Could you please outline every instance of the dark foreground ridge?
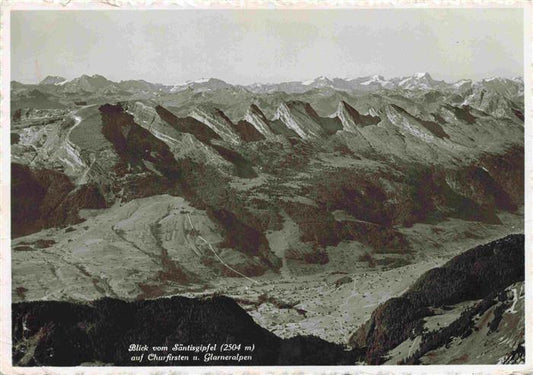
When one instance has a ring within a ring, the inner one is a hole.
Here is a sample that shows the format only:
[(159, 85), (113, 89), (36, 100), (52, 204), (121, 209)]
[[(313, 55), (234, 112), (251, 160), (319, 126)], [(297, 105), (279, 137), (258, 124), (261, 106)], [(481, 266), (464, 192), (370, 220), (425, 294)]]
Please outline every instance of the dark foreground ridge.
[[(357, 360), (355, 351), (346, 351), (343, 347), (311, 336), (282, 339), (256, 324), (248, 314), (232, 299), (225, 297), (215, 297), (208, 299), (193, 299), (182, 297), (174, 297), (152, 300), (129, 302), (106, 298), (85, 305), (54, 301), (21, 303), (12, 305), (13, 329), (13, 366), (73, 366), (83, 364), (111, 364), (119, 366), (149, 366), (264, 365), (331, 365), (352, 364)], [(175, 344), (194, 345), (217, 344), (217, 349), (209, 352), (214, 355), (251, 356), (250, 360), (216, 360), (204, 362), (204, 353), (181, 352), (170, 350)], [(148, 354), (154, 351), (145, 352), (142, 363), (130, 358), (143, 352), (128, 352), (131, 344), (169, 347), (168, 351), (154, 352), (160, 357), (188, 355), (189, 359), (176, 361), (156, 360), (148, 361)], [(239, 351), (220, 352), (220, 347), (224, 344), (242, 344)], [(253, 345), (254, 351), (245, 352), (242, 348)], [(199, 359), (193, 361), (193, 355), (197, 355)]]
[[(12, 306), (13, 363), (17, 366), (72, 366), (84, 364), (110, 364), (120, 366), (151, 365), (193, 366), (198, 365), (340, 365), (360, 363), (379, 364), (384, 362), (390, 350), (414, 335), (421, 336), (420, 348), (402, 363), (416, 364), (428, 352), (449, 344), (453, 337), (466, 337), (473, 333), (475, 316), (483, 314), (491, 307), (494, 311), (488, 334), (498, 329), (504, 310), (512, 305), (504, 289), (524, 279), (524, 234), (515, 234), (471, 249), (453, 258), (443, 266), (430, 270), (421, 276), (402, 296), (391, 299), (377, 307), (370, 319), (353, 334), (349, 343), (354, 349), (348, 351), (345, 347), (310, 336), (282, 339), (260, 326), (231, 298), (220, 296), (201, 299), (177, 297), (130, 302), (107, 298), (84, 304), (54, 301), (17, 303)], [(479, 301), (450, 324), (437, 331), (423, 332), (424, 318), (432, 315), (435, 308), (444, 309), (464, 301)], [(199, 346), (217, 343), (217, 349), (208, 351), (213, 356), (230, 356), (225, 359), (204, 360), (206, 353), (171, 351), (176, 344)], [(133, 355), (138, 357), (144, 352), (128, 350), (131, 344), (146, 345), (149, 350), (145, 352), (142, 360), (132, 360)], [(221, 344), (241, 344), (240, 349), (220, 352)], [(521, 361), (523, 357), (522, 342), (510, 355)], [(166, 360), (168, 354), (189, 356), (178, 360)], [(523, 322), (510, 328), (514, 331), (523, 332)], [(161, 346), (169, 349), (155, 352), (150, 349)], [(157, 359), (149, 360), (148, 353), (156, 354)], [(247, 351), (243, 347), (255, 348)]]
[(351, 346), (366, 351), (365, 361), (370, 364), (379, 364), (383, 362), (388, 351), (414, 335), (422, 333), (423, 318), (432, 315), (432, 308), (444, 307), (465, 301), (482, 300), (476, 307), (466, 312), (457, 320), (448, 326), (433, 334), (423, 335), (421, 349), (410, 359), (409, 363), (416, 363), (417, 359), (427, 352), (449, 343), (451, 337), (458, 337), (470, 334), (472, 326), (471, 321), (474, 316), (482, 313), (495, 303), (495, 297), (511, 284), (524, 280), (524, 234), (514, 234), (471, 249), (455, 257), (442, 266), (427, 271), (400, 297), (390, 299), (376, 308), (367, 322), (357, 330), (350, 340)]

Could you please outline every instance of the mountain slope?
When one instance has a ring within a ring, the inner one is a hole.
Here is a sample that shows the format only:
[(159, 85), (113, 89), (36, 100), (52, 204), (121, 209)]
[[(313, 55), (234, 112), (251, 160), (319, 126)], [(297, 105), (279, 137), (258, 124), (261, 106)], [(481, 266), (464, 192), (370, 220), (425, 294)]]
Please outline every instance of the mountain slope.
[[(505, 312), (514, 302), (520, 308), (519, 280), (502, 271), (513, 257), (477, 256), (472, 267), (468, 261), (422, 274), (463, 251), (520, 230), (523, 226), (524, 162), (523, 85), (520, 80), (461, 81), (451, 85), (422, 74), (388, 79), (380, 76), (345, 79), (328, 78), (251, 88), (213, 80), (201, 80), (177, 87), (136, 80), (115, 83), (100, 76), (87, 76), (62, 84), (12, 85), (13, 107), (24, 106), (12, 111), (11, 135), (12, 169), (12, 230), (13, 301), (59, 300), (84, 303), (106, 297), (131, 301), (182, 295), (201, 297), (222, 293), (233, 297), (262, 326), (284, 338), (312, 334), (341, 345), (367, 319), (381, 324), (363, 327), (358, 341), (369, 362), (397, 361), (431, 363), (433, 355), (443, 362), (471, 362), (521, 359), (519, 347), (474, 352), (475, 345), (498, 338), (515, 345), (521, 337), (505, 327), (520, 327), (520, 314)], [(467, 326), (480, 328), (468, 337), (470, 358), (447, 357), (442, 342), (448, 340), (458, 355)], [(491, 285), (490, 275), (495, 275), (507, 285)], [(498, 301), (489, 293), (507, 289)], [(447, 297), (444, 307), (433, 296)], [(48, 325), (31, 340), (52, 329)], [(487, 335), (487, 323), (497, 328)], [(399, 300), (377, 307), (396, 296)], [(435, 329), (439, 324), (455, 331)], [(420, 282), (407, 289), (419, 277)]]
[[(350, 342), (354, 347), (366, 350), (366, 360), (372, 364), (380, 364), (389, 351), (408, 339), (414, 340), (413, 334), (418, 335), (422, 334), (423, 320), (432, 315), (432, 309), (455, 304), (469, 300), (484, 299), (484, 307), (479, 306), (475, 312), (460, 317), (467, 320), (477, 313), (483, 313), (496, 295), (510, 285), (524, 280), (524, 235), (511, 235), (505, 238), (472, 249), (452, 259), (442, 267), (433, 269), (422, 275), (408, 291), (398, 298), (394, 298), (379, 306), (373, 313), (371, 318), (351, 337)], [(419, 358), (430, 350), (445, 344), (450, 337), (463, 334), (460, 328), (450, 325), (451, 328), (444, 328), (439, 339), (440, 345), (427, 345), (426, 349), (414, 354), (414, 358)], [(433, 338), (433, 336), (422, 337), (422, 345)]]

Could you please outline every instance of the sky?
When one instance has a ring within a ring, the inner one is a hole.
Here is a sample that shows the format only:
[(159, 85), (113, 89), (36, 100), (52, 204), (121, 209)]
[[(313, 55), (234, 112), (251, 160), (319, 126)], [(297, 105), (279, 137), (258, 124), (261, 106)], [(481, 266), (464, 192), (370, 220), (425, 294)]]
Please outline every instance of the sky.
[(213, 77), (235, 84), (243, 84), (305, 80), (320, 76), (350, 78), (379, 74), (389, 78), (410, 75), (416, 72), (428, 72), (436, 79), (454, 81), (465, 78), (478, 79), (494, 76), (512, 77), (523, 75), (523, 14), (521, 9), (494, 9), (483, 9), (285, 10), (161, 10), (128, 11), (120, 10), (76, 11), (15, 11), (11, 13), (11, 79), (27, 83), (36, 83), (48, 75), (56, 75), (71, 79), (84, 74), (101, 74), (114, 81), (138, 79), (167, 84), (178, 84), (190, 80)]

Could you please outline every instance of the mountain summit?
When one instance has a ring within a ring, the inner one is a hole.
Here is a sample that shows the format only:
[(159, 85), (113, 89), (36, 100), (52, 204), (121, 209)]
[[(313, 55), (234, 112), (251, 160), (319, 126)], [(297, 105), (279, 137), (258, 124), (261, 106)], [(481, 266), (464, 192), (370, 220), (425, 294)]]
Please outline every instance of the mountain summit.
[(66, 80), (64, 77), (58, 76), (47, 76), (46, 78), (39, 82), (39, 85), (58, 85), (63, 83), (67, 81)]
[(398, 86), (404, 89), (431, 89), (439, 87), (446, 85), (445, 81), (438, 81), (433, 79), (429, 73), (425, 72), (423, 73), (416, 73), (411, 76), (403, 78), (402, 80), (398, 82)]

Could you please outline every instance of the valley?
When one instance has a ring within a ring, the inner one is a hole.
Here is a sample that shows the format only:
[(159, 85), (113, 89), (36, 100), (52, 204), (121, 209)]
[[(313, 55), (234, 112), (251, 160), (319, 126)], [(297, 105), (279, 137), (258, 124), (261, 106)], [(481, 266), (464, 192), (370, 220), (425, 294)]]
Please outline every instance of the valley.
[[(371, 342), (355, 345), (352, 339), (383, 305), (405, 294), (420, 277), (479, 245), (524, 232), (524, 160), (523, 81), (498, 78), (450, 83), (433, 80), (427, 73), (387, 80), (380, 76), (344, 80), (321, 77), (313, 81), (241, 86), (211, 79), (170, 86), (140, 81), (112, 82), (101, 76), (82, 76), (70, 81), (54, 76), (34, 86), (12, 82), (12, 301), (17, 304), (51, 300), (86, 305), (105, 297), (136, 303), (184, 297), (202, 301), (221, 295), (231, 298), (261, 327), (283, 340), (311, 335), (331, 343), (364, 350), (366, 363), (413, 361), (441, 364), (454, 359), (444, 351), (422, 352), (411, 359), (421, 335), (382, 346)], [(451, 325), (467, 309), (489, 297), (487, 293), (455, 302), (438, 324)], [(509, 351), (496, 351), (463, 358), (464, 363), (495, 363), (517, 347), (521, 337), (514, 337)], [(516, 274), (501, 289), (522, 281)], [(470, 337), (472, 349), (484, 338)], [(505, 318), (503, 326), (524, 323)]]

